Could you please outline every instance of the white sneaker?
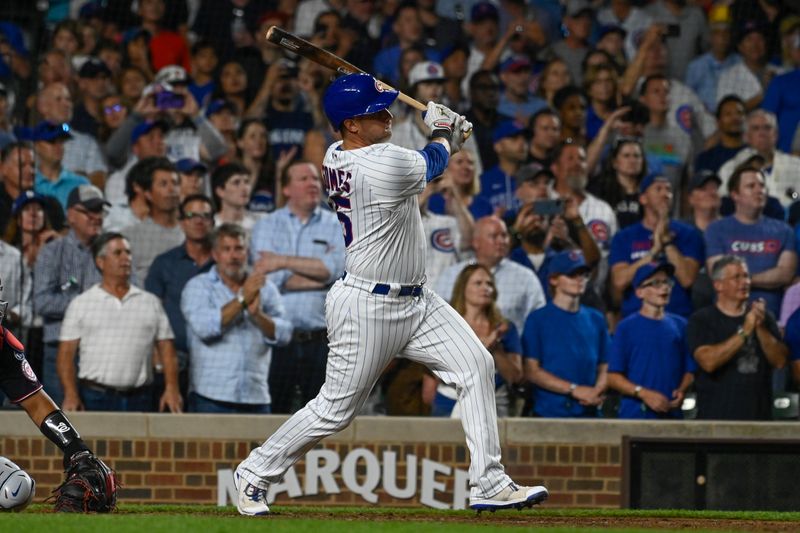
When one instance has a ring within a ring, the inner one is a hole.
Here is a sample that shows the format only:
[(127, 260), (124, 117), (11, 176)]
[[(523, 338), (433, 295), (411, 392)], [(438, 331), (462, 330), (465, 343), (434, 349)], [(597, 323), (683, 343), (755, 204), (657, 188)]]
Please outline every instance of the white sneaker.
[(265, 515), (270, 513), (269, 507), (267, 503), (267, 490), (260, 488), (249, 483), (236, 472), (234, 475), (234, 482), (237, 488), (238, 494), (237, 507), (239, 514), (250, 516), (256, 516)]
[(533, 506), (546, 500), (549, 494), (546, 488), (542, 486), (536, 486), (532, 487), (520, 486), (512, 483), (495, 496), (487, 499), (475, 498), (470, 498), (470, 502), (469, 507), (474, 510), (481, 511), (487, 510), (493, 512), (499, 509), (504, 509), (515, 508), (520, 509)]

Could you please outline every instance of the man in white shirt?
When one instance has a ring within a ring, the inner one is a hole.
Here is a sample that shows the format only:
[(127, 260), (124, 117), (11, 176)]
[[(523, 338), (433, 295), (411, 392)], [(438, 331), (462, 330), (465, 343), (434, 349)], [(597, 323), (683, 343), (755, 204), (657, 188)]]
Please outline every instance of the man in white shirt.
[[(59, 377), (64, 388), (63, 410), (151, 411), (152, 355), (155, 348), (161, 356), (166, 384), (166, 389), (160, 400), (159, 410), (169, 409), (173, 413), (182, 412), (182, 400), (179, 393), (177, 377), (177, 361), (173, 343), (173, 333), (160, 301), (157, 297), (130, 284), (132, 266), (130, 245), (122, 235), (117, 233), (106, 233), (97, 238), (92, 247), (95, 264), (103, 276), (102, 281), (74, 299), (67, 308), (60, 332), (57, 364)], [(80, 356), (76, 377), (74, 359), (80, 347)]]

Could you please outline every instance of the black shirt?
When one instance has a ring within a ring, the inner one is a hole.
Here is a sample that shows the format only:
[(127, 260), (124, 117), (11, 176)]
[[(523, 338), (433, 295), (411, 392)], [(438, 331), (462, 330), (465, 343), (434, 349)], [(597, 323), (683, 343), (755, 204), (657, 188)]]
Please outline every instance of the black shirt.
[[(707, 373), (701, 368), (697, 369), (695, 386), (697, 391), (698, 419), (727, 420), (771, 420), (771, 369), (755, 332), (731, 359), (712, 373)], [(715, 306), (709, 306), (694, 313), (689, 320), (687, 330), (687, 339), (692, 355), (702, 346), (719, 344), (737, 333), (738, 328), (744, 324), (745, 316), (733, 317), (724, 314)], [(774, 316), (767, 311), (765, 322), (770, 333), (777, 338), (781, 338)]]

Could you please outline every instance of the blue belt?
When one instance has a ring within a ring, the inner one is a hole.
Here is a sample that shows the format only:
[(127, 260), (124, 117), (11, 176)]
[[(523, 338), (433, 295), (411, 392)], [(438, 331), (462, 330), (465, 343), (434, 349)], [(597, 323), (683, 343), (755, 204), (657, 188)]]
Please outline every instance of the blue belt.
[[(399, 297), (411, 296), (416, 297), (422, 295), (423, 285), (401, 285), (397, 295)], [(388, 295), (391, 291), (391, 287), (389, 284), (379, 283), (375, 283), (370, 292), (374, 294), (383, 295)], [(344, 280), (347, 276), (347, 272), (345, 271), (341, 279)]]

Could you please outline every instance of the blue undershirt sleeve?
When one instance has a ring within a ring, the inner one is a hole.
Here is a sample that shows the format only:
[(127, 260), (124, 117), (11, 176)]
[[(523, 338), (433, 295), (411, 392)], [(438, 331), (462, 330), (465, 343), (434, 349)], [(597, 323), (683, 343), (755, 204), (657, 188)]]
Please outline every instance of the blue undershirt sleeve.
[(447, 166), (449, 158), (449, 154), (446, 148), (441, 143), (433, 142), (421, 150), (419, 150), (426, 162), (426, 181), (429, 182), (438, 176), (442, 175)]

